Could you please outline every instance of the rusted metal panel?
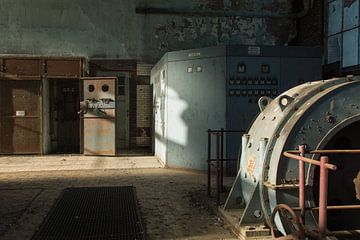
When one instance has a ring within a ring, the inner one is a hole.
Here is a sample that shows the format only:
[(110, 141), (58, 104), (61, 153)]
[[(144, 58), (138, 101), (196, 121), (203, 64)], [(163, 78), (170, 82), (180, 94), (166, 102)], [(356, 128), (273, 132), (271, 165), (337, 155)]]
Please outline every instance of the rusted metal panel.
[(7, 118), (1, 118), (1, 125), (0, 148), (1, 146), (0, 153), (3, 154), (28, 154), (30, 153), (37, 154), (41, 153), (40, 124), (39, 118), (35, 118), (25, 117), (24, 118), (16, 117), (12, 118), (11, 117)]
[(91, 59), (89, 63), (89, 68), (90, 76), (99, 76), (99, 73), (104, 72), (119, 72), (123, 71), (128, 72), (132, 72), (136, 71), (137, 67), (137, 62), (136, 60), (132, 60), (112, 59)]
[(84, 78), (83, 84), (84, 102), (82, 103), (83, 121), (83, 147), (85, 155), (116, 155), (116, 142), (115, 111), (116, 107), (115, 96), (115, 86), (116, 78), (110, 77), (112, 78)]
[(41, 112), (40, 99), (41, 83), (38, 81), (0, 81), (0, 128), (1, 135), (0, 138), (0, 154), (41, 153), (41, 119), (40, 114)]
[[(98, 77), (96, 78), (82, 78), (84, 81), (84, 99), (92, 99), (109, 98), (113, 99), (115, 96), (115, 79), (117, 78), (111, 77)], [(108, 90), (107, 91), (103, 91), (103, 86), (104, 88), (106, 84), (108, 86)], [(94, 91), (90, 91), (92, 87), (94, 87)]]
[(68, 59), (46, 59), (45, 62), (46, 69), (45, 70), (46, 76), (49, 78), (78, 78), (82, 77), (84, 68), (83, 64), (83, 60), (81, 58), (77, 58), (71, 59), (72, 58)]
[(10, 116), (15, 117), (17, 112), (21, 111), (25, 111), (25, 116), (30, 116), (32, 117), (40, 115), (39, 97), (40, 93), (40, 82), (36, 81), (1, 81), (1, 96), (2, 101), (1, 112), (1, 116), (5, 117)]
[(26, 77), (27, 76), (35, 76), (39, 77), (41, 74), (41, 63), (40, 59), (36, 59), (36, 58), (32, 59), (30, 58), (26, 59), (18, 58), (10, 58), (6, 59), (3, 59), (3, 74), (6, 76), (22, 76)]
[(115, 118), (85, 118), (84, 125), (85, 132), (84, 143), (84, 155), (116, 155), (115, 148)]

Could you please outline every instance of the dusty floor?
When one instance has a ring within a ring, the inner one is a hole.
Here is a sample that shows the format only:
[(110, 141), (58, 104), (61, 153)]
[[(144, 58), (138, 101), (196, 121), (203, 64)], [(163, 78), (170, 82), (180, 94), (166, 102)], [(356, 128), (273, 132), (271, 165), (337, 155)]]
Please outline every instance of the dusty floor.
[(235, 239), (234, 235), (229, 232), (216, 215), (215, 199), (206, 197), (206, 175), (202, 173), (160, 168), (162, 169), (100, 170), (49, 171), (0, 173), (0, 238), (5, 240), (30, 239), (33, 234), (42, 222), (43, 219), (62, 189), (69, 187), (102, 186), (125, 186), (132, 185), (136, 187), (138, 197), (148, 239)]

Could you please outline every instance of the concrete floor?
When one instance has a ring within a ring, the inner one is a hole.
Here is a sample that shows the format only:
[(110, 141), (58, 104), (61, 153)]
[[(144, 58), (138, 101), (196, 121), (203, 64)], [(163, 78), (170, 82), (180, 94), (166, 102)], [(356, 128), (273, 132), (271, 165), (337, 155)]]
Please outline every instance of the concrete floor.
[[(57, 165), (56, 161), (64, 162), (62, 167), (50, 169), (48, 165), (52, 162), (47, 157), (43, 157), (44, 165), (38, 162), (34, 171), (19, 171), (24, 163), (27, 167), (31, 162), (39, 161), (39, 158), (27, 158), (3, 157), (0, 160), (0, 239), (9, 240), (20, 240), (30, 239), (33, 234), (42, 222), (48, 211), (59, 194), (64, 188), (71, 187), (104, 186), (126, 186), (131, 185), (136, 187), (144, 224), (147, 232), (147, 239), (236, 239), (216, 215), (216, 206), (214, 198), (208, 198), (206, 194), (206, 174), (198, 172), (159, 168), (159, 163), (154, 162), (149, 166), (150, 159), (145, 165), (153, 168), (136, 168), (128, 169), (124, 168), (116, 169), (109, 164), (102, 167), (90, 168), (79, 169), (75, 167), (71, 170), (63, 170), (64, 166), (72, 164), (75, 159), (63, 161), (54, 157), (53, 165)], [(123, 161), (132, 161), (139, 162), (138, 166), (142, 166), (140, 159), (123, 159)], [(87, 159), (92, 166), (96, 165), (97, 160)], [(124, 166), (129, 163), (117, 163), (117, 167)], [(107, 162), (115, 161), (113, 159), (103, 160)], [(19, 162), (18, 168), (14, 166)]]

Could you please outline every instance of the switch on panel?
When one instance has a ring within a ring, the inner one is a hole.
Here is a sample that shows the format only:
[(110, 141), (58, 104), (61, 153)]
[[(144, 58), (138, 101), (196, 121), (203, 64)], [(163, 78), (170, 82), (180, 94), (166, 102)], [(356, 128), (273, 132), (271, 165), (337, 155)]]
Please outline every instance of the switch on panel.
[(246, 73), (246, 64), (244, 63), (239, 63), (238, 66), (238, 70), (237, 68), (238, 73)]
[(247, 80), (246, 77), (242, 77), (244, 78), (241, 78), (241, 83), (242, 85), (246, 85), (247, 84)]
[(272, 82), (271, 77), (267, 77), (266, 80), (266, 85), (271, 85)]
[(266, 78), (262, 77), (260, 79), (260, 84), (263, 85), (265, 84), (265, 79)]
[(267, 64), (262, 64), (261, 67), (261, 73), (265, 74), (270, 73), (270, 66)]

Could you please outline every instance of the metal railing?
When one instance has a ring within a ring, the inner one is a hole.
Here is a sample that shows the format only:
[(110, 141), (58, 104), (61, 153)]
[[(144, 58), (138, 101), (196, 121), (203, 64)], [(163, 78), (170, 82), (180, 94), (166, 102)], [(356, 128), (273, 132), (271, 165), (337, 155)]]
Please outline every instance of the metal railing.
[[(321, 156), (319, 161), (305, 157), (305, 154), (324, 154), (328, 155), (335, 154), (360, 154), (360, 150), (323, 150), (305, 151), (305, 145), (300, 145), (299, 150), (287, 151), (284, 152), (284, 156), (299, 161), (299, 208), (293, 208), (293, 210), (300, 211), (300, 218), (301, 224), (305, 225), (305, 210), (315, 210), (319, 211), (319, 215), (318, 224), (319, 226), (318, 239), (322, 239), (326, 236), (327, 224), (327, 210), (352, 209), (360, 209), (360, 205), (353, 205), (331, 206), (327, 206), (328, 190), (328, 170), (336, 171), (337, 166), (329, 163), (329, 156)], [(311, 208), (305, 208), (305, 163), (308, 163), (320, 167), (319, 188), (319, 207)]]
[[(226, 134), (231, 133), (243, 133), (246, 131), (238, 130), (226, 130), (222, 128), (219, 130), (214, 130), (208, 129), (207, 134), (208, 134), (207, 159), (208, 168), (207, 175), (207, 193), (210, 198), (211, 194), (211, 167), (215, 165), (216, 171), (216, 184), (217, 204), (220, 205), (220, 194), (224, 188), (223, 178), (224, 180), (224, 162), (231, 161), (237, 161), (237, 158), (224, 158), (224, 138)], [(212, 158), (212, 147), (211, 149), (212, 141), (212, 136), (216, 136), (216, 147), (215, 158)]]

